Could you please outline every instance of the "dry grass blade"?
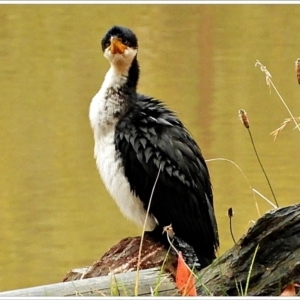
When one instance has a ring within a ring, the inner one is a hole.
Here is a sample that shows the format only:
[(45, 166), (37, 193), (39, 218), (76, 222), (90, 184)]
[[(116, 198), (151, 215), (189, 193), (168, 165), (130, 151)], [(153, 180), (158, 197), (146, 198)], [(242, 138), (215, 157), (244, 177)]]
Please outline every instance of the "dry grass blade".
[[(272, 136), (273, 134), (274, 140), (275, 141), (279, 133), (284, 129), (286, 125), (292, 121), (292, 118), (287, 118), (281, 123), (280, 127), (279, 127), (270, 133)], [(296, 117), (295, 119), (300, 120), (300, 117)], [(296, 128), (295, 126), (294, 129)]]
[(252, 270), (254, 265), (255, 257), (256, 259), (257, 252), (259, 248), (259, 245), (257, 245), (257, 246), (254, 253), (253, 258), (252, 258), (250, 267), (247, 278), (246, 283), (245, 291), (243, 296), (247, 296), (250, 280), (252, 274)]
[(260, 67), (261, 71), (265, 74), (266, 78), (266, 82), (270, 89), (270, 93), (271, 91), (271, 86), (272, 86), (278, 96), (288, 112), (296, 126), (296, 127), (300, 132), (300, 127), (298, 123), (296, 122), (295, 118), (290, 110), (288, 106), (281, 95), (272, 81), (272, 77), (270, 73), (267, 69), (266, 66), (262, 65), (259, 60), (256, 60), (255, 67), (258, 66)]
[(255, 67), (259, 66), (262, 72), (265, 74), (266, 78), (266, 83), (269, 87), (270, 91), (271, 94), (271, 88), (272, 78), (271, 80), (272, 76), (271, 73), (267, 70), (266, 66), (262, 65), (259, 60), (256, 60)]
[(139, 278), (139, 271), (141, 260), (142, 244), (143, 246), (144, 235), (146, 230), (147, 218), (148, 218), (151, 204), (154, 191), (159, 177), (161, 171), (161, 167), (160, 167), (155, 181), (152, 189), (150, 197), (149, 202), (146, 213), (145, 221), (144, 221), (140, 244), (138, 258), (136, 275), (135, 290), (135, 296), (138, 296)]
[(262, 198), (274, 208), (278, 208), (278, 206), (274, 205), (272, 202), (259, 192), (255, 189), (254, 188), (251, 190), (257, 194)]
[(223, 158), (215, 158), (213, 159), (208, 159), (204, 160), (207, 162), (214, 161), (224, 161), (229, 162), (235, 166), (241, 173), (248, 185), (253, 196), (256, 209), (259, 217), (261, 216), (261, 215), (256, 198), (256, 196), (252, 189), (252, 186), (251, 186), (249, 181), (242, 169), (233, 161), (229, 159)]

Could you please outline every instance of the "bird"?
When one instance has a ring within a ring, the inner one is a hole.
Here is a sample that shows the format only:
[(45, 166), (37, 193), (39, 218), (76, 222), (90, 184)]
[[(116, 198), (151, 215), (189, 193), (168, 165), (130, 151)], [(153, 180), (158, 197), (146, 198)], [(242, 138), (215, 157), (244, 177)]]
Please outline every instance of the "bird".
[(114, 25), (106, 32), (101, 40), (101, 46), (104, 56), (108, 61), (110, 65), (99, 90), (92, 99), (89, 109), (89, 117), (94, 139), (94, 156), (99, 173), (106, 188), (124, 216), (141, 226), (145, 226), (146, 232), (152, 233), (155, 238), (161, 238), (164, 227), (171, 226), (176, 236), (191, 246), (195, 253), (202, 268), (208, 266), (216, 257), (216, 252), (219, 246), (219, 240), (218, 229), (214, 209), (212, 185), (208, 168), (198, 145), (190, 133), (172, 110), (168, 108), (164, 102), (153, 97), (139, 93), (137, 89), (140, 71), (139, 63), (137, 59), (138, 49), (138, 39), (134, 32), (126, 27)]

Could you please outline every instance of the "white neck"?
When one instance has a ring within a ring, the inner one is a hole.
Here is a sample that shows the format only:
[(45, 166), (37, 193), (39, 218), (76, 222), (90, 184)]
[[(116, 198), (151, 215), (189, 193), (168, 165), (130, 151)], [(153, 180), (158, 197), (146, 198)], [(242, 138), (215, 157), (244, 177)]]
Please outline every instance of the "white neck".
[(95, 135), (99, 136), (100, 132), (106, 131), (115, 126), (118, 120), (116, 116), (116, 112), (120, 110), (122, 105), (122, 94), (118, 92), (121, 88), (126, 82), (127, 78), (124, 74), (120, 74), (113, 66), (108, 71), (106, 75), (102, 85), (98, 93), (94, 97), (90, 105), (89, 116), (92, 128), (93, 128)]
[(91, 125), (94, 131), (95, 137), (104, 132), (109, 130), (112, 126), (113, 130), (118, 120), (118, 112), (122, 112), (122, 107), (124, 110), (125, 96), (122, 89), (127, 80), (129, 70), (132, 63), (137, 54), (137, 49), (127, 48), (123, 54), (112, 54), (109, 49), (105, 49), (104, 55), (110, 63), (110, 68), (105, 77), (102, 85), (98, 93), (94, 97), (91, 103), (89, 114)]

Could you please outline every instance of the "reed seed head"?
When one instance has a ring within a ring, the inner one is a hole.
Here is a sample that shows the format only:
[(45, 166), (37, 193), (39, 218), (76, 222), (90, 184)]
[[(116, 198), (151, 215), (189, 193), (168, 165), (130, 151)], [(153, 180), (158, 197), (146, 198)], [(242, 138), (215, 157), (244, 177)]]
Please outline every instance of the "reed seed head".
[(232, 208), (231, 206), (228, 210), (228, 217), (231, 218), (232, 218), (234, 213)]
[(239, 112), (239, 116), (241, 121), (246, 128), (249, 129), (250, 125), (249, 126), (249, 121), (246, 111), (244, 109), (240, 109)]

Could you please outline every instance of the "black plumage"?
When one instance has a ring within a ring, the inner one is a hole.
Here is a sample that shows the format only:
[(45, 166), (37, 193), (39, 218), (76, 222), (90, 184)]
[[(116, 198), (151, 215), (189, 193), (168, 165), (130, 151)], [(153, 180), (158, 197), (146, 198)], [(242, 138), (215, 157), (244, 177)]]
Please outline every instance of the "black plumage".
[[(113, 117), (116, 121), (114, 137), (116, 156), (122, 163), (124, 174), (129, 183), (131, 191), (141, 200), (146, 211), (156, 178), (158, 178), (151, 201), (150, 212), (157, 221), (156, 231), (161, 233), (164, 226), (172, 225), (175, 234), (193, 247), (202, 267), (210, 264), (215, 257), (215, 252), (219, 244), (217, 225), (214, 213), (212, 188), (208, 168), (197, 144), (181, 122), (171, 110), (167, 109), (163, 103), (156, 99), (140, 94), (136, 91), (139, 75), (139, 67), (136, 55), (130, 63), (125, 73), (126, 79), (122, 86), (107, 90), (106, 97), (119, 98)], [(137, 49), (137, 38), (131, 30), (119, 26), (115, 26), (107, 32), (102, 41), (102, 50), (109, 49), (111, 38), (116, 37), (127, 48)]]
[(215, 257), (215, 249), (218, 245), (217, 227), (213, 210), (213, 195), (207, 166), (196, 143), (181, 123), (172, 112), (164, 107), (159, 101), (143, 95), (137, 94), (137, 101), (126, 115), (118, 123), (115, 134), (116, 148), (123, 162), (125, 174), (129, 181), (131, 188), (144, 204), (145, 209), (147, 209), (156, 178), (160, 168), (160, 172), (151, 201), (150, 212), (158, 221), (160, 229), (171, 224), (176, 235), (180, 237), (193, 246), (202, 266), (210, 263)]

